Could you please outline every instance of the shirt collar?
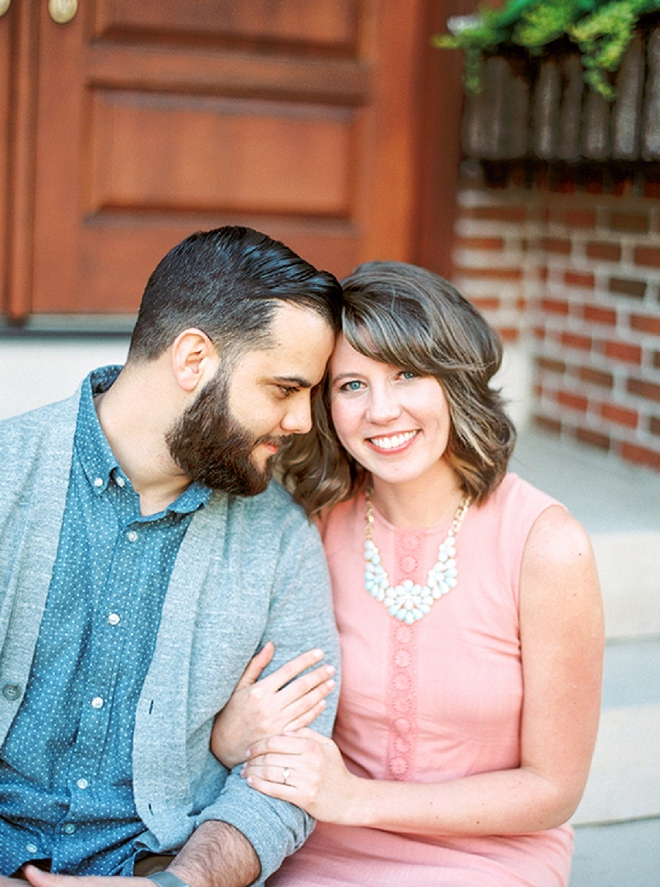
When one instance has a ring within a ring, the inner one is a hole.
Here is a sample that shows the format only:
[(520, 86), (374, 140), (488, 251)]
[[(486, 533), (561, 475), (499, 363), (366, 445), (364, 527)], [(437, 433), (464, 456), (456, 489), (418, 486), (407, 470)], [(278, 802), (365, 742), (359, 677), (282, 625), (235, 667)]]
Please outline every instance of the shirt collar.
[(94, 395), (104, 392), (111, 386), (119, 374), (121, 366), (106, 366), (91, 372), (83, 382), (75, 438), (75, 445), (82, 468), (94, 492), (99, 495), (105, 491), (113, 471), (120, 471), (119, 464), (104, 434), (99, 422), (94, 404)]
[[(106, 489), (112, 477), (121, 487), (130, 486), (130, 481), (124, 474), (107, 440), (99, 422), (94, 403), (94, 396), (103, 393), (109, 389), (119, 374), (122, 366), (107, 366), (92, 371), (83, 381), (75, 439), (75, 444), (81, 466), (95, 495), (101, 495)], [(184, 514), (194, 512), (207, 505), (212, 495), (212, 490), (201, 483), (192, 482), (184, 492), (164, 510)]]
[(182, 514), (190, 513), (201, 509), (207, 505), (212, 495), (212, 490), (199, 482), (192, 482), (176, 500), (168, 506), (167, 510)]

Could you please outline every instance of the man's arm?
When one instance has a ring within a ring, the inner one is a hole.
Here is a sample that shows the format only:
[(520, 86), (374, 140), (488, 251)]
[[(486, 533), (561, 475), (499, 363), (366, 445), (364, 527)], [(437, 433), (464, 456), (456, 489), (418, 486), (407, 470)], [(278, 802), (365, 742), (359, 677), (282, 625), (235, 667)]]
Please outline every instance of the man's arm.
[[(252, 846), (242, 833), (227, 823), (209, 820), (201, 824), (184, 845), (168, 869), (192, 887), (246, 887), (257, 879), (260, 873), (260, 863)], [(145, 878), (129, 878), (61, 875), (45, 872), (33, 866), (27, 865), (24, 870), (27, 880), (35, 887), (122, 887), (120, 882), (125, 881), (127, 887), (153, 887), (153, 883)], [(15, 887), (16, 881), (0, 877), (0, 887)]]
[(213, 820), (208, 820), (200, 825), (184, 845), (168, 869), (192, 887), (246, 887), (257, 879), (260, 873), (260, 863), (254, 848), (242, 833), (229, 824)]

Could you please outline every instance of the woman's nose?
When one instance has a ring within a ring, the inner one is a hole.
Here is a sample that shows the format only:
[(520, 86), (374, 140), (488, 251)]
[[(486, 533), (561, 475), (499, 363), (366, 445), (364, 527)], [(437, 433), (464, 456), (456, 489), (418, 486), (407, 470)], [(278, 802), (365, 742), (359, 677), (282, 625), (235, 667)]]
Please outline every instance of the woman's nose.
[(386, 388), (381, 389), (373, 388), (371, 394), (367, 411), (367, 418), (374, 423), (382, 424), (396, 419), (401, 412), (401, 407), (399, 402), (390, 390)]

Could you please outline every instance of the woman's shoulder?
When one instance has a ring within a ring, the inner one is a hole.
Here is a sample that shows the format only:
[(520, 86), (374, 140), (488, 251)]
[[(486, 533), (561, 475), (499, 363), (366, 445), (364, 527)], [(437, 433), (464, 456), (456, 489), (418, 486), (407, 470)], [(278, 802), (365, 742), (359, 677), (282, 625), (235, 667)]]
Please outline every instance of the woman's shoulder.
[(492, 505), (496, 510), (503, 527), (519, 526), (524, 534), (526, 560), (534, 562), (574, 562), (591, 550), (588, 535), (582, 526), (558, 500), (510, 472), (494, 494)]
[(544, 508), (531, 528), (525, 550), (526, 561), (533, 564), (535, 568), (548, 563), (569, 566), (574, 565), (588, 558), (594, 558), (588, 534), (582, 525), (564, 508)]
[(499, 513), (506, 512), (524, 512), (539, 513), (552, 505), (562, 505), (556, 498), (536, 487), (513, 472), (508, 472), (498, 486), (487, 499), (483, 507), (487, 510)]
[(508, 473), (499, 485), (481, 505), (471, 509), (469, 524), (482, 545), (491, 545), (492, 550), (504, 558), (520, 556), (532, 528), (542, 514), (547, 511), (565, 511), (564, 507), (553, 497), (513, 473)]

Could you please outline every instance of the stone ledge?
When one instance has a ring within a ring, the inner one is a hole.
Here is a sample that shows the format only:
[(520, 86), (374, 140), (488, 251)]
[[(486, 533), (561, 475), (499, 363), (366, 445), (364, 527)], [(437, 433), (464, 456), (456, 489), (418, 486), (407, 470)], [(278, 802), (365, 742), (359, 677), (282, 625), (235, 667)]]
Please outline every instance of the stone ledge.
[(591, 538), (599, 574), (605, 611), (607, 639), (660, 635), (660, 531), (601, 533), (592, 534)]
[(633, 820), (660, 816), (660, 763), (658, 759), (658, 737), (660, 733), (660, 705), (650, 705), (604, 709), (601, 715), (599, 733), (587, 787), (581, 802), (572, 820), (573, 825), (585, 825)]

